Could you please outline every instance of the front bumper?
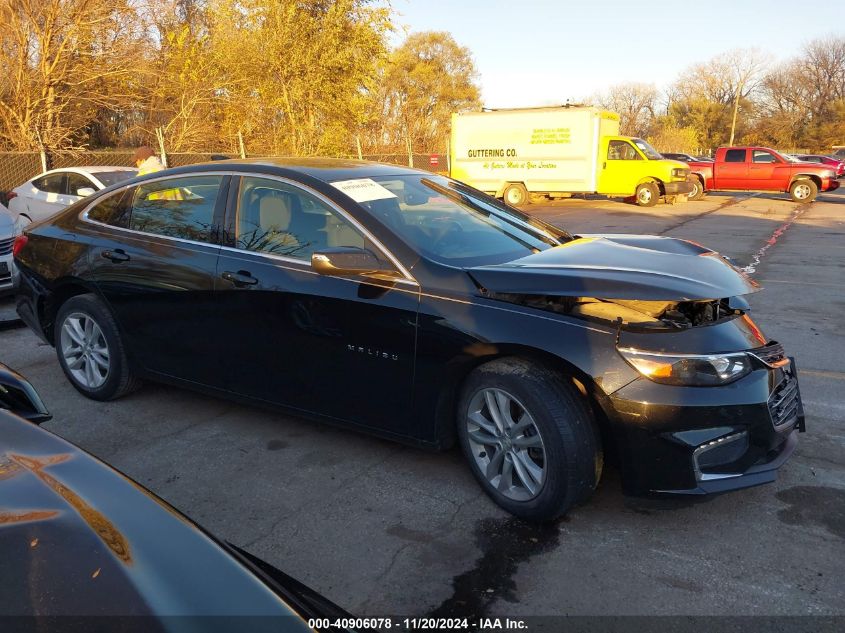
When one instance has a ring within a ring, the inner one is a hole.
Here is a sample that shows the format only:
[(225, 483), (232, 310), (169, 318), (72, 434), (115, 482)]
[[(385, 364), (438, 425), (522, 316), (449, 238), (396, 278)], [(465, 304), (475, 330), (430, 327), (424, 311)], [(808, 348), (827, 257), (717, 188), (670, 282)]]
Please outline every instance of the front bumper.
[(687, 180), (681, 181), (672, 181), (663, 183), (664, 195), (678, 195), (691, 193), (694, 188), (693, 184)]
[(19, 274), (14, 262), (11, 254), (0, 256), (0, 295), (8, 294), (14, 291), (18, 284)]
[(722, 387), (680, 387), (655, 383), (641, 377), (610, 396), (609, 416), (620, 458), (625, 491), (630, 494), (660, 493), (665, 494), (702, 495), (744, 488), (775, 481), (777, 471), (788, 459), (797, 445), (797, 434), (805, 429), (804, 415), (794, 360), (781, 367), (768, 367), (761, 361), (758, 368), (739, 381)]

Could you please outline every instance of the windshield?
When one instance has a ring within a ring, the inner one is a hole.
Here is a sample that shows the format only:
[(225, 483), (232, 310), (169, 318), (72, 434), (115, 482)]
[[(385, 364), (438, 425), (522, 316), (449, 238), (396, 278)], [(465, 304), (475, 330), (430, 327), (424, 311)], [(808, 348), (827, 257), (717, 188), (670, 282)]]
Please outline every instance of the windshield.
[(797, 157), (789, 154), (782, 154), (773, 150), (771, 153), (779, 157), (786, 162), (796, 163), (805, 162)]
[(97, 172), (93, 174), (105, 187), (108, 187), (122, 181), (132, 178), (137, 175), (137, 170), (120, 170), (122, 171), (101, 172)]
[(644, 153), (649, 160), (659, 160), (663, 159), (663, 156), (653, 148), (650, 144), (643, 140), (638, 138), (633, 138), (632, 140), (635, 145)]
[(547, 249), (569, 240), (571, 236), (565, 232), (535, 220), (470, 187), (440, 176), (413, 175), (375, 177), (371, 179), (381, 191), (372, 189), (365, 200), (359, 202), (421, 254), (437, 262), (457, 266), (473, 266), (507, 262)]

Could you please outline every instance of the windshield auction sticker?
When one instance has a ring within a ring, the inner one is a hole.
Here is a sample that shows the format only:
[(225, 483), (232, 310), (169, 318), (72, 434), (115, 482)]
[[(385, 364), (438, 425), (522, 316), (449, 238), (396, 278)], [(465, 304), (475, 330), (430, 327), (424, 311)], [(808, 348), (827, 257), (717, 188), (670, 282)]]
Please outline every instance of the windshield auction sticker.
[(330, 184), (350, 197), (357, 202), (366, 202), (391, 198), (396, 198), (397, 196), (386, 188), (371, 179), (366, 178), (349, 180), (332, 182)]

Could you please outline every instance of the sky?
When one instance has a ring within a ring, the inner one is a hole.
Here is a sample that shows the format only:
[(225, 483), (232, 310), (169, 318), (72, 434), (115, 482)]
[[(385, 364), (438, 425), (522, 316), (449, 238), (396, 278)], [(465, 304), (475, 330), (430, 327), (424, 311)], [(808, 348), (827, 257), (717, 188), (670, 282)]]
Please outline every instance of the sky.
[[(769, 54), (775, 63), (799, 54), (803, 44), (814, 38), (844, 34), (820, 13), (830, 14), (833, 4), (826, 3), (805, 5), (795, 0), (705, 0), (690, 3), (683, 0), (598, 0), (579, 2), (564, 0), (392, 0), (398, 23), (408, 31), (449, 30), (458, 43), (471, 49), (481, 81), (483, 106), (495, 108), (563, 104), (567, 99), (576, 102), (619, 82), (634, 81), (656, 84), (660, 89), (669, 85), (687, 68), (731, 49), (757, 47)], [(395, 36), (397, 44), (405, 37), (403, 32)]]

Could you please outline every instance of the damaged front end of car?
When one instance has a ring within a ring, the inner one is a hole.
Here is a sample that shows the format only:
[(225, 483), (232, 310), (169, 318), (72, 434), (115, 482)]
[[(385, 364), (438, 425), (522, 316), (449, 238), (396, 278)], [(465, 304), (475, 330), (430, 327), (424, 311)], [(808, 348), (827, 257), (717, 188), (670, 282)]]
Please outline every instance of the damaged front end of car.
[(761, 289), (756, 283), (719, 254), (689, 241), (647, 236), (590, 236), (505, 264), (475, 268), (468, 271), (484, 298), (548, 312), (614, 333), (619, 361), (636, 371), (633, 380), (609, 393), (597, 393), (596, 402), (609, 422), (622, 465), (625, 488), (630, 493), (707, 494), (773, 481), (779, 467), (794, 450), (799, 432), (804, 430), (804, 419), (794, 359), (788, 358), (780, 344), (767, 338), (749, 316), (749, 303), (742, 297)]

